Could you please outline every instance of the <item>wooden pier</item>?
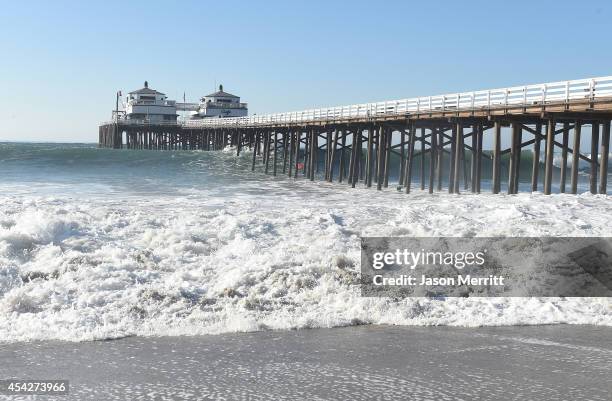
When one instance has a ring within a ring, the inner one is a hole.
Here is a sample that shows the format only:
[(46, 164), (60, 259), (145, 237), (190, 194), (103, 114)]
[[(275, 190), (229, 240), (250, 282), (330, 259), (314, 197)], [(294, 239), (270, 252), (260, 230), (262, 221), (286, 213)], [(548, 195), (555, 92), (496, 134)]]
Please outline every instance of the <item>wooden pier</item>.
[[(115, 120), (99, 126), (99, 146), (118, 149), (187, 150), (219, 150), (232, 145), (238, 156), (247, 147), (252, 153), (251, 170), (259, 168), (271, 175), (285, 174), (294, 178), (318, 179), (381, 189), (389, 186), (391, 176), (396, 177), (397, 186), (407, 193), (415, 189), (411, 183), (418, 177), (420, 190), (480, 193), (484, 167), (491, 174), (491, 192), (519, 193), (519, 184), (526, 170), (530, 172), (530, 190), (551, 194), (553, 185), (553, 160), (556, 149), (561, 152), (561, 166), (558, 184), (560, 192), (578, 193), (579, 164), (580, 160), (588, 164), (590, 193), (607, 194), (608, 157), (610, 149), (610, 123), (612, 119), (612, 77), (597, 78), (401, 100), (268, 115), (234, 118), (222, 118), (155, 124), (135, 120)], [(525, 169), (521, 151), (530, 148), (533, 155), (530, 168)], [(589, 149), (581, 149), (581, 136), (586, 127), (590, 131)], [(485, 139), (492, 143), (492, 149), (485, 151), (482, 144)], [(567, 174), (568, 158), (571, 163), (569, 178)]]

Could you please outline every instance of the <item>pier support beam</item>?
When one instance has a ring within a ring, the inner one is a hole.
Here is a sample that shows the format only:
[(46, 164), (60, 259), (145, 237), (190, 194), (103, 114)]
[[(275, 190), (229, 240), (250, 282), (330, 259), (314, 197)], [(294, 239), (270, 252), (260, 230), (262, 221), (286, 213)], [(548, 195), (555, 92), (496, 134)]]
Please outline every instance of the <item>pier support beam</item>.
[(484, 133), (482, 124), (478, 124), (477, 131), (478, 138), (477, 141), (477, 146), (478, 148), (476, 154), (477, 177), (476, 190), (477, 194), (481, 192), (482, 170), (483, 146), (483, 139)]
[(358, 134), (357, 141), (357, 147), (355, 175), (355, 179), (352, 184), (353, 189), (358, 181), (359, 183), (360, 177), (363, 179), (363, 167), (364, 163), (363, 158), (363, 128), (359, 127), (357, 130)]
[(507, 194), (515, 194), (514, 187), (516, 180), (516, 165), (517, 153), (521, 149), (517, 150), (518, 133), (517, 133), (519, 125), (518, 123), (512, 123), (510, 155), (509, 162), (508, 175)]
[(566, 193), (567, 169), (568, 145), (569, 143), (569, 123), (565, 122), (563, 125), (562, 142), (562, 150), (560, 172), (560, 193)]
[(492, 176), (492, 192), (497, 195), (500, 191), (500, 183), (501, 153), (501, 124), (499, 121), (495, 121), (494, 124), (493, 151)]
[(590, 191), (593, 195), (597, 193), (597, 184), (598, 162), (599, 140), (599, 121), (594, 121), (592, 124), (591, 147), (591, 155), (590, 172), (589, 176), (590, 180)]
[(451, 138), (450, 161), (449, 171), (448, 188), (448, 193), (454, 193), (455, 189), (454, 182), (455, 184), (455, 169), (457, 162), (456, 163), (457, 153), (458, 153), (456, 148), (457, 140), (457, 124), (453, 124), (452, 129)]
[(252, 150), (253, 154), (252, 155), (252, 162), (251, 171), (255, 171), (255, 170), (257, 151), (256, 151), (259, 146), (259, 136), (256, 132), (255, 135), (255, 146)]
[(443, 172), (444, 150), (444, 128), (439, 128), (437, 133), (438, 141), (438, 147), (436, 167), (437, 185), (437, 190), (440, 191), (442, 190)]
[(406, 194), (410, 193), (411, 188), (412, 170), (413, 161), (414, 155), (414, 144), (416, 135), (415, 128), (413, 124), (409, 125), (408, 138), (409, 141), (408, 146), (408, 153), (405, 165), (405, 172), (404, 176), (405, 182), (405, 192)]
[(383, 185), (386, 189), (388, 186), (390, 170), (391, 148), (393, 131), (392, 129), (391, 129), (386, 130), (384, 146), (385, 146), (384, 169), (384, 178)]
[(325, 156), (325, 161), (324, 165), (325, 169), (325, 181), (329, 181), (330, 171), (330, 162), (332, 150), (332, 134), (330, 128), (326, 129), (325, 140), (326, 146), (325, 151), (326, 149)]
[(468, 191), (469, 187), (469, 173), (467, 164), (466, 151), (465, 138), (465, 134), (464, 132), (462, 143), (460, 155), (461, 159), (461, 163), (460, 164), (463, 177), (464, 190)]
[[(295, 134), (296, 138), (295, 151), (295, 165), (294, 178), (297, 179), (298, 177), (299, 170), (300, 156), (300, 150), (302, 141), (301, 136), (302, 138), (302, 131), (298, 129)], [(302, 168), (303, 170), (303, 166), (302, 164)]]
[(299, 161), (301, 142), (301, 134), (300, 130), (296, 130), (294, 134), (294, 153), (295, 151), (294, 160), (294, 169), (293, 176), (296, 180), (298, 176), (299, 166)]
[(549, 119), (547, 123), (546, 147), (545, 164), (544, 191), (545, 195), (550, 195), (551, 193), (553, 166), (554, 148), (555, 122), (553, 119)]
[(573, 142), (572, 157), (571, 174), (571, 194), (577, 194), (578, 178), (578, 170), (580, 150), (581, 128), (582, 124), (581, 121), (577, 121), (575, 125), (574, 131)]
[(341, 143), (339, 155), (339, 175), (338, 182), (340, 183), (342, 182), (345, 175), (345, 154), (346, 140), (347, 130), (342, 130), (340, 133), (341, 139)]
[(477, 172), (477, 148), (478, 144), (477, 143), (478, 139), (476, 134), (477, 130), (477, 126), (473, 124), (472, 129), (471, 145), (472, 145), (471, 153), (470, 168), (471, 192), (474, 193), (476, 192)]
[(310, 149), (311, 151), (310, 144), (310, 139), (311, 137), (309, 132), (305, 130), (304, 135), (304, 144), (303, 165), (302, 174), (305, 178), (309, 178), (310, 167)]
[(311, 129), (310, 150), (310, 160), (309, 164), (310, 170), (309, 177), (310, 181), (314, 181), (315, 177), (316, 169), (316, 164), (317, 156), (316, 154), (318, 150), (318, 134), (315, 129)]
[(277, 164), (278, 158), (278, 132), (274, 131), (273, 136), (273, 176), (277, 176), (277, 168), (278, 162)]
[(373, 169), (374, 159), (373, 161), (374, 156), (373, 152), (374, 144), (374, 126), (370, 126), (368, 129), (367, 157), (366, 162), (367, 166), (366, 177), (366, 185), (369, 189), (372, 185), (372, 179)]
[(334, 132), (330, 157), (330, 163), (329, 161), (330, 166), (328, 180), (329, 182), (333, 182), (333, 175), (337, 149), (339, 135), (339, 131), (337, 128)]
[(264, 148), (265, 174), (268, 174), (269, 168), (270, 144), (271, 140), (270, 136), (270, 132), (265, 132), (265, 143)]
[(429, 175), (428, 191), (431, 195), (434, 190), (434, 183), (436, 163), (437, 151), (437, 134), (433, 128), (431, 129), (430, 144), (430, 153), (429, 151), (430, 156)]
[(608, 166), (610, 139), (610, 121), (604, 121), (603, 126), (601, 144), (601, 148), (600, 173), (600, 177), (599, 194), (607, 194), (607, 188)]
[(283, 174), (286, 173), (288, 160), (289, 150), (289, 131), (285, 129), (282, 133), (283, 158)]
[(359, 177), (358, 162), (359, 164), (359, 146), (361, 145), (360, 140), (361, 132), (358, 126), (354, 131), (352, 139), (351, 159), (352, 159), (350, 164), (351, 166), (349, 174), (349, 180), (350, 186), (354, 188)]
[(464, 148), (463, 131), (463, 126), (461, 122), (457, 122), (456, 127), (455, 143), (454, 160), (453, 192), (458, 194), (460, 191), (459, 187), (461, 164), (461, 154)]
[(535, 193), (538, 189), (538, 183), (540, 167), (540, 162), (541, 140), (541, 134), (542, 124), (537, 122), (535, 130), (536, 132), (534, 139), (533, 156), (532, 174), (531, 181), (531, 191)]
[(295, 132), (291, 130), (288, 131), (289, 141), (289, 150), (288, 148), (289, 157), (288, 164), (289, 162), (288, 169), (288, 177), (292, 177), (295, 157), (295, 147), (296, 143)]
[(353, 132), (351, 136), (351, 149), (349, 155), (349, 162), (348, 175), (347, 180), (349, 185), (352, 185), (353, 176), (354, 172), (355, 157), (356, 143), (356, 134), (354, 129)]
[(421, 128), (420, 131), (421, 132), (420, 139), (421, 144), (420, 161), (420, 189), (423, 191), (425, 188), (425, 132), (425, 128)]
[(377, 149), (378, 153), (377, 158), (377, 167), (376, 171), (377, 185), (377, 190), (381, 190), (383, 181), (383, 171), (384, 167), (383, 162), (384, 153), (386, 140), (386, 131), (382, 124), (379, 128), (378, 142)]
[(406, 140), (405, 142), (406, 135), (404, 129), (400, 130), (400, 155), (399, 170), (398, 174), (399, 178), (398, 181), (400, 186), (403, 184), (404, 180), (404, 175), (405, 153), (405, 148)]

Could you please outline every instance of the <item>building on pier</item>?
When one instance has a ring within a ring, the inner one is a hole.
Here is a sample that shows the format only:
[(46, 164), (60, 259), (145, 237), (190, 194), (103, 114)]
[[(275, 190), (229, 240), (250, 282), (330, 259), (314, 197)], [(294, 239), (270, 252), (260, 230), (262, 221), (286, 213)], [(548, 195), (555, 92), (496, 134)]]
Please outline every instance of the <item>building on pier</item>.
[(165, 94), (150, 88), (145, 80), (143, 88), (128, 93), (125, 108), (125, 119), (143, 121), (153, 123), (175, 122), (177, 118), (176, 102), (172, 100), (168, 100)]
[(247, 116), (248, 112), (247, 103), (240, 103), (240, 97), (228, 93), (223, 90), (223, 85), (220, 85), (218, 91), (201, 98), (198, 108), (190, 114), (192, 119), (215, 118), (240, 117)]

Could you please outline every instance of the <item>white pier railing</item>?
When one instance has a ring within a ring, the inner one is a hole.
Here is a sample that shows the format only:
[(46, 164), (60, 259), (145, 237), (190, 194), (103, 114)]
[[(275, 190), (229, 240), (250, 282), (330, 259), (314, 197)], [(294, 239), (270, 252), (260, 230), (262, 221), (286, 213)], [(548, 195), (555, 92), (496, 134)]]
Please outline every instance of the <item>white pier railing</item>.
[(412, 98), (372, 103), (368, 103), (334, 107), (313, 109), (301, 111), (230, 118), (210, 118), (199, 120), (189, 120), (176, 123), (186, 127), (204, 127), (239, 126), (278, 123), (299, 123), (314, 122), (324, 120), (332, 120), (413, 114), (418, 113), (486, 109), (508, 106), (528, 106), (583, 99), (590, 99), (595, 100), (607, 97), (612, 97), (612, 76), (511, 87), (478, 91)]

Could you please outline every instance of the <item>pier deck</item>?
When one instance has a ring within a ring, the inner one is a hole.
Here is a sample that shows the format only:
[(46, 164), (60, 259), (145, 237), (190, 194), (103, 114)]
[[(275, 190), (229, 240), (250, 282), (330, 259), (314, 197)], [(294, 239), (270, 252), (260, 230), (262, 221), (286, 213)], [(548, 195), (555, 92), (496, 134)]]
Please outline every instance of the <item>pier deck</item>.
[[(393, 158), (399, 158), (398, 183), (407, 194), (411, 191), (413, 177), (418, 171), (421, 190), (458, 192), (462, 189), (480, 193), (484, 160), (491, 166), (492, 193), (500, 193), (503, 181), (509, 194), (517, 193), (519, 189), (521, 150), (532, 148), (531, 191), (538, 191), (541, 183), (544, 194), (552, 193), (554, 149), (561, 150), (561, 166), (571, 165), (568, 178), (567, 167), (560, 169), (559, 191), (577, 193), (579, 161), (585, 161), (589, 167), (589, 186), (592, 193), (607, 193), (608, 160), (612, 114), (612, 76), (605, 77), (419, 98), (235, 118), (221, 118), (154, 124), (139, 120), (117, 120), (101, 124), (99, 131), (100, 147), (162, 150), (185, 149), (217, 150), (233, 145), (238, 155), (246, 147), (253, 149), (252, 170), (261, 164), (265, 172), (315, 180), (323, 168), (322, 178), (328, 181), (346, 182), (354, 188), (359, 182), (368, 187), (388, 188)], [(586, 151), (580, 148), (583, 127), (589, 128), (590, 145)], [(492, 144), (492, 151), (482, 150), (485, 136)], [(502, 158), (507, 167), (508, 180), (502, 180)]]

